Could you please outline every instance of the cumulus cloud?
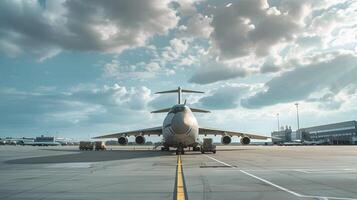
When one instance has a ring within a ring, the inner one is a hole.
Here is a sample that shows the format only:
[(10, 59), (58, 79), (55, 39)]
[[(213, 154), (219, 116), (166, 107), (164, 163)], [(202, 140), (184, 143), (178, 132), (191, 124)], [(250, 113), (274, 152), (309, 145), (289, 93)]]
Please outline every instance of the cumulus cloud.
[(188, 19), (187, 23), (185, 25), (181, 25), (179, 28), (180, 32), (181, 35), (189, 37), (197, 37), (208, 38), (213, 30), (213, 29), (210, 24), (212, 20), (212, 19), (207, 16), (203, 16), (203, 15), (199, 13), (195, 15), (194, 15)]
[(175, 38), (171, 40), (170, 41), (170, 45), (175, 52), (179, 54), (185, 53), (187, 51), (188, 47), (188, 42), (189, 41)]
[[(277, 77), (274, 78), (265, 84), (265, 89), (248, 98), (242, 100), (242, 106), (249, 108), (258, 108), (271, 105), (307, 99), (314, 92), (326, 89), (332, 93), (337, 94), (344, 88), (352, 84), (357, 84), (356, 78), (357, 74), (357, 56), (353, 54), (339, 54), (335, 55), (324, 56), (312, 58), (315, 62), (301, 66), (296, 67), (294, 70), (286, 72)], [(321, 57), (325, 60), (320, 61)]]
[(259, 66), (262, 65), (265, 59), (259, 59), (252, 56), (248, 56), (232, 61), (227, 61), (221, 60), (217, 57), (213, 57), (208, 53), (204, 53), (201, 57), (200, 61), (199, 66), (189, 80), (189, 82), (201, 84), (208, 84), (220, 81), (237, 78), (242, 78), (259, 72)]
[(211, 24), (214, 29), (212, 33), (212, 39), (217, 51), (222, 58), (229, 59), (245, 56), (254, 53), (259, 56), (264, 56), (268, 54), (271, 47), (282, 41), (291, 41), (294, 35), (301, 27), (299, 23), (301, 16), (297, 16), (295, 13), (288, 9), (287, 12), (282, 13), (274, 7), (270, 7), (266, 0), (257, 0), (253, 1), (242, 1), (234, 2), (229, 6), (221, 6), (214, 9), (212, 22)]
[(285, 46), (288, 41), (292, 41), (296, 34), (302, 26), (300, 20), (303, 15), (296, 12), (289, 12), (289, 8), (285, 8), (284, 13), (279, 11), (277, 7), (269, 7), (269, 4), (263, 0), (255, 1), (238, 1), (234, 2), (220, 3), (212, 7), (209, 12), (212, 20), (210, 26), (213, 30), (209, 36), (211, 46), (206, 56), (201, 58), (201, 62), (199, 67), (191, 78), (190, 82), (205, 84), (241, 77), (261, 72), (264, 73), (281, 71), (276, 65), (282, 62), (281, 56), (279, 51)]
[(155, 78), (156, 75), (159, 74), (169, 75), (174, 74), (174, 71), (168, 68), (165, 68), (161, 66), (158, 62), (153, 61), (147, 62), (149, 63), (141, 62), (140, 62), (132, 64), (124, 64), (119, 62), (119, 59), (115, 58), (110, 61), (104, 64), (103, 69), (103, 77), (108, 78), (113, 78), (121, 80), (121, 79), (125, 79), (129, 78), (142, 80), (143, 79), (150, 79)]
[(325, 94), (321, 97), (317, 98), (311, 98), (307, 99), (307, 102), (314, 102), (318, 103), (318, 107), (321, 109), (326, 110), (335, 110), (341, 108), (343, 102), (338, 99), (337, 99), (336, 95), (330, 92)]
[(189, 47), (191, 40), (187, 38), (183, 38), (177, 39), (179, 38), (174, 38), (169, 41), (169, 46), (166, 46), (161, 53), (161, 59), (165, 62), (175, 61), (176, 60), (184, 58), (182, 57), (187, 51)]
[(0, 88), (0, 94), (3, 98), (0, 99), (0, 113), (7, 113), (1, 117), (0, 122), (2, 126), (2, 130), (6, 128), (15, 129), (22, 128), (29, 128), (38, 126), (50, 128), (60, 128), (71, 127), (79, 125), (87, 125), (91, 123), (101, 124), (106, 123), (113, 123), (122, 124), (126, 122), (138, 113), (146, 109), (148, 102), (151, 101), (151, 90), (145, 87), (129, 88), (114, 84), (115, 85), (102, 87), (92, 86), (81, 86), (62, 92), (58, 92), (48, 88), (44, 90), (42, 89), (32, 92), (27, 92), (21, 91), (11, 88)]
[(1, 2), (0, 11), (0, 47), (1, 51), (11, 55), (15, 55), (23, 52), (35, 54), (41, 59), (54, 55), (62, 50), (85, 51), (93, 51), (119, 53), (126, 49), (145, 45), (147, 39), (158, 34), (166, 34), (168, 30), (176, 26), (179, 19), (169, 5), (170, 0), (155, 0), (151, 1), (141, 0), (130, 0), (118, 1), (112, 0), (103, 2), (99, 1), (83, 1), (79, 0), (53, 1), (46, 1), (46, 6), (42, 6), (38, 1), (10, 1), (6, 0)]
[[(356, 51), (357, 40), (354, 33), (356, 29), (356, 24), (355, 19), (357, 15), (354, 11), (357, 4), (352, 1), (292, 1), (286, 0), (273, 1), (257, 0), (255, 1), (219, 1), (221, 2), (210, 1), (206, 13), (211, 21), (210, 26), (213, 30), (209, 36), (211, 47), (207, 50), (210, 57), (215, 57), (215, 64), (207, 65), (205, 59), (201, 60), (201, 64), (197, 71), (190, 80), (192, 83), (194, 78), (201, 77), (206, 80), (197, 82), (198, 83), (211, 83), (243, 76), (238, 71), (244, 71), (248, 74), (263, 73), (269, 73), (273, 72), (278, 74), (296, 67), (299, 63), (302, 64), (306, 58), (326, 52), (332, 52), (341, 49), (352, 51)], [(231, 66), (229, 68), (221, 66)], [(210, 77), (215, 75), (215, 79)]]
[[(194, 45), (194, 39), (186, 37), (182, 37), (180, 38), (174, 38), (169, 41), (169, 45), (160, 49), (160, 53), (151, 61), (157, 62), (167, 70), (178, 70), (183, 69), (183, 67), (191, 66), (199, 62), (199, 57), (204, 51), (202, 47), (198, 45)], [(170, 75), (174, 73), (169, 72)]]
[(177, 0), (176, 2), (178, 3), (179, 7), (178, 9), (180, 14), (184, 16), (188, 16), (193, 15), (197, 12), (196, 7), (196, 5), (203, 1), (204, 0)]
[(117, 84), (112, 85), (114, 86), (109, 86), (105, 85), (101, 88), (84, 89), (75, 91), (68, 94), (68, 98), (79, 101), (102, 105), (102, 106), (115, 107), (122, 107), (122, 109), (140, 110), (145, 108), (147, 103), (150, 101), (151, 90), (145, 87), (133, 88), (128, 88), (121, 86)]
[(215, 82), (223, 80), (235, 78), (240, 77), (245, 77), (248, 73), (249, 72), (245, 69), (234, 66), (230, 66), (222, 62), (220, 62), (216, 60), (207, 59), (202, 61), (201, 62), (200, 66), (195, 73), (189, 80), (189, 82), (201, 84), (206, 84)]

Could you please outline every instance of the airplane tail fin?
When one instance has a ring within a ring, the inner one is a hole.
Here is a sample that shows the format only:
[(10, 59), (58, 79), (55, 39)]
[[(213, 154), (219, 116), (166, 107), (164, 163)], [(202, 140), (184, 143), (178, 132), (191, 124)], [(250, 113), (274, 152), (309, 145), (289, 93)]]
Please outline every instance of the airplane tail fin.
[(178, 104), (181, 104), (181, 94), (184, 93), (203, 93), (205, 92), (191, 90), (183, 89), (180, 87), (178, 87), (178, 88), (174, 90), (171, 90), (158, 92), (154, 93), (157, 94), (174, 93), (178, 93)]
[[(183, 89), (180, 87), (178, 87), (178, 88), (174, 90), (170, 90), (158, 92), (154, 93), (157, 94), (174, 93), (178, 93), (178, 104), (181, 104), (181, 97), (182, 93), (203, 93), (205, 92), (197, 91), (193, 90)], [(201, 109), (194, 108), (190, 108), (192, 112), (209, 113), (210, 113), (210, 111)], [(150, 112), (153, 113), (158, 113), (169, 112), (170, 110), (170, 108), (166, 108), (158, 110), (157, 110)], [(187, 102), (187, 101), (185, 99), (184, 104), (185, 106)]]

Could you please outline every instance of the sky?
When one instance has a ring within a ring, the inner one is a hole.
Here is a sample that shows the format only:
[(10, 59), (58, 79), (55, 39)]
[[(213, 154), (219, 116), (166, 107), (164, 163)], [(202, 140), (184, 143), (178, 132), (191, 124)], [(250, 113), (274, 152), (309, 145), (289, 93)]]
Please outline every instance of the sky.
[(183, 94), (190, 107), (212, 110), (210, 114), (196, 114), (200, 126), (258, 133), (268, 135), (277, 128), (277, 112), (281, 125), (297, 128), (295, 103), (299, 103), (300, 127), (305, 127), (357, 119), (357, 1), (351, 0), (229, 0), (108, 0), (104, 1), (88, 0), (1, 0), (0, 5), (0, 137), (31, 137), (43, 134), (75, 138), (84, 138), (109, 133), (158, 126), (162, 125), (165, 114), (150, 114), (152, 110), (169, 107), (178, 102), (175, 94), (158, 95), (154, 92), (182, 87), (206, 92), (202, 94)]

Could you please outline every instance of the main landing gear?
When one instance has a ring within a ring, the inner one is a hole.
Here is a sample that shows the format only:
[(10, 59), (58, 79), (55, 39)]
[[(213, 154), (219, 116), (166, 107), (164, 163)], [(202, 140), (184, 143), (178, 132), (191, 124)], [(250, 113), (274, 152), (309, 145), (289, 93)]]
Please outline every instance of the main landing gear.
[(161, 147), (161, 151), (169, 151), (169, 147)]
[(200, 147), (199, 146), (193, 147), (192, 151), (193, 150), (194, 151), (200, 151)]

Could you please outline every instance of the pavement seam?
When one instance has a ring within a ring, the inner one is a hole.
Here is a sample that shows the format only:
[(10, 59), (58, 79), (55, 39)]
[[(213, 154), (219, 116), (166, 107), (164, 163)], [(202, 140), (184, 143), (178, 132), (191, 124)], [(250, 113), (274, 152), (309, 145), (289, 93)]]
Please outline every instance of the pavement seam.
[[(261, 181), (265, 183), (281, 190), (289, 193), (294, 195), (295, 196), (303, 198), (312, 198), (323, 199), (342, 200), (357, 200), (356, 198), (352, 198), (336, 197), (317, 196), (312, 195), (308, 195), (300, 194), (298, 193), (283, 187), (273, 183), (269, 181), (257, 176), (247, 172), (244, 170), (238, 170), (241, 172), (251, 177)], [(215, 161), (224, 165), (229, 166), (232, 168), (236, 168), (236, 167), (224, 162), (207, 155), (204, 155), (207, 157)]]

